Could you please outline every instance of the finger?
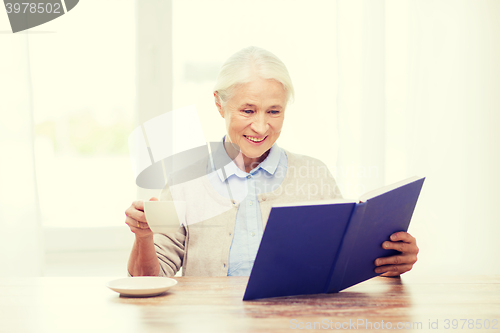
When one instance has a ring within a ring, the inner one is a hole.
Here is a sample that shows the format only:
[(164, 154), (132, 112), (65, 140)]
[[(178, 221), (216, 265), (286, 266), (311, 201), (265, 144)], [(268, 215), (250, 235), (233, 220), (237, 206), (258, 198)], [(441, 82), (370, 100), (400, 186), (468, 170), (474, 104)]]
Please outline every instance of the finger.
[(145, 222), (147, 221), (144, 212), (136, 209), (135, 207), (131, 206), (125, 212), (126, 216), (131, 218), (137, 221), (141, 222)]
[(386, 257), (378, 258), (375, 261), (375, 265), (378, 266), (391, 265), (410, 264), (414, 264), (417, 260), (417, 256), (412, 254), (407, 254), (405, 255), (398, 255)]
[(132, 203), (132, 206), (136, 209), (142, 211), (144, 211), (144, 202), (141, 200), (137, 200)]
[(406, 232), (400, 231), (402, 232), (398, 232), (394, 233), (390, 236), (390, 240), (393, 241), (400, 241), (408, 243), (416, 243), (416, 239), (408, 233)]
[(137, 226), (138, 222), (132, 219), (128, 219), (128, 217), (125, 222), (127, 225), (131, 230), (131, 231), (135, 233), (135, 232), (139, 230), (139, 228)]
[(378, 267), (374, 270), (376, 274), (387, 273), (388, 276), (389, 275), (393, 276), (401, 274), (408, 271), (412, 269), (413, 265), (411, 264), (405, 264), (401, 265), (390, 265), (379, 267)]
[(149, 229), (149, 225), (147, 223), (139, 222), (135, 220), (131, 219), (127, 219), (125, 223), (130, 227), (133, 232), (135, 232), (141, 230), (147, 230)]
[(136, 220), (129, 217), (127, 217), (125, 221), (125, 222), (129, 227), (134, 228), (139, 228), (140, 226), (140, 222)]
[(131, 227), (139, 228), (142, 229), (149, 228), (149, 225), (145, 222), (139, 221), (129, 217), (127, 217), (125, 223)]
[(415, 243), (412, 243), (396, 242), (387, 241), (382, 244), (383, 248), (387, 250), (392, 249), (406, 254), (407, 253), (417, 254), (418, 252), (418, 248)]
[(149, 229), (149, 226), (147, 222), (139, 222), (138, 224), (138, 228), (141, 229)]
[(151, 197), (149, 201), (159, 201), (158, 198), (154, 197)]

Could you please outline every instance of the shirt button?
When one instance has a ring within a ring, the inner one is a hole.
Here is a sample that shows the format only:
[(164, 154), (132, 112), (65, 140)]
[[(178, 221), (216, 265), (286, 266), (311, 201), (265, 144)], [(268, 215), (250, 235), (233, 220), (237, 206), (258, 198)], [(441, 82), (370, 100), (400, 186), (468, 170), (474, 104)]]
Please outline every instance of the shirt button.
[(233, 233), (229, 233), (229, 236), (233, 235), (231, 234)]
[(252, 237), (256, 235), (255, 234), (254, 232), (251, 232), (251, 235)]
[(249, 201), (249, 205), (252, 206), (253, 204), (253, 202), (251, 201)]
[(251, 175), (249, 175), (248, 174), (247, 179), (250, 179), (251, 177)]
[(225, 262), (223, 265), (224, 269), (226, 266)]

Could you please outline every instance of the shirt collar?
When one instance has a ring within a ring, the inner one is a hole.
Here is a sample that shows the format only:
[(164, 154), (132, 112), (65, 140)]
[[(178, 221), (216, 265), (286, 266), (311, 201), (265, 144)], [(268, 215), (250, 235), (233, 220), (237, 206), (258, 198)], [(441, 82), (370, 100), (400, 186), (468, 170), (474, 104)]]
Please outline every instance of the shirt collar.
[[(241, 178), (245, 178), (248, 174), (239, 168), (235, 163), (228, 155), (224, 147), (225, 136), (212, 150), (213, 162), (221, 181), (223, 182), (231, 176), (235, 175)], [(260, 169), (264, 170), (273, 176), (279, 164), (280, 158), (280, 149), (276, 143), (274, 143), (269, 152), (268, 156), (255, 168), (250, 171), (252, 175)]]

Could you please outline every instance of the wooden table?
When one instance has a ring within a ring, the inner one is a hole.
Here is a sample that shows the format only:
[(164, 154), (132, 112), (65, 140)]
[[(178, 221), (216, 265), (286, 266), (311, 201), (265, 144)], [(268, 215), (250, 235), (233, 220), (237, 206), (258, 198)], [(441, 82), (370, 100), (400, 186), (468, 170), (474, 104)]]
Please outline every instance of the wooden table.
[[(105, 283), (114, 278), (0, 278), (0, 332), (12, 333), (19, 332), (107, 332), (270, 332), (313, 331), (314, 325), (318, 331), (349, 330), (361, 332), (370, 331), (397, 331), (397, 324), (408, 327), (400, 331), (426, 332), (500, 332), (500, 277), (463, 277), (419, 278), (404, 275), (402, 279), (384, 278), (375, 278), (336, 294), (288, 297), (242, 302), (247, 279), (242, 277), (176, 277), (179, 283), (167, 293), (156, 297), (142, 298), (131, 298), (123, 297), (105, 287)], [(454, 318), (459, 329), (453, 329)], [(484, 329), (484, 324), (489, 324), (490, 329)], [(449, 330), (445, 328), (448, 319)], [(474, 320), (464, 322), (459, 319)]]

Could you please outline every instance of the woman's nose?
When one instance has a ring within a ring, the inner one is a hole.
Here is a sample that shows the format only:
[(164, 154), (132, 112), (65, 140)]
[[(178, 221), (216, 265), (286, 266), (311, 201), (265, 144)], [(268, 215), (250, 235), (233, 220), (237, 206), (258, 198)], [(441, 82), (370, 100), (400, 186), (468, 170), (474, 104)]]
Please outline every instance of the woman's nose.
[(263, 134), (267, 132), (268, 126), (268, 121), (266, 116), (264, 115), (257, 115), (252, 123), (251, 129), (255, 131), (255, 132), (259, 134)]

